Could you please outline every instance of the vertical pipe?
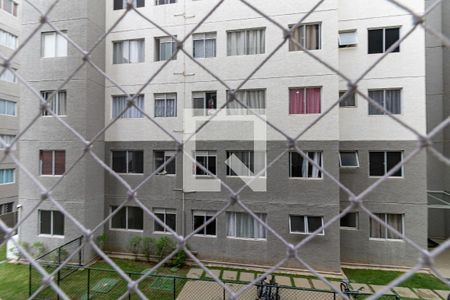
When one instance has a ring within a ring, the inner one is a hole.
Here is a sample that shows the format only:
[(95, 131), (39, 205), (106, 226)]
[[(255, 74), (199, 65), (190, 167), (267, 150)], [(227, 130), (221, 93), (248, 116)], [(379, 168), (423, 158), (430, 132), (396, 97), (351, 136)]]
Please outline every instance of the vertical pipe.
[(29, 288), (28, 286), (29, 290), (29, 296), (33, 295), (32, 294), (32, 266), (33, 265), (29, 264)]
[(88, 268), (87, 271), (87, 299), (90, 299), (90, 268)]
[(173, 277), (173, 300), (176, 300), (176, 277)]

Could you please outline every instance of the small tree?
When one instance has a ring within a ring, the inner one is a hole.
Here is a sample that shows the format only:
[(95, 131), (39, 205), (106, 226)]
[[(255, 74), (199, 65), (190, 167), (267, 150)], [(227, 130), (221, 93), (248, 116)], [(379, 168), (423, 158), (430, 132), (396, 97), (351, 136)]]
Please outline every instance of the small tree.
[(151, 255), (155, 253), (156, 249), (155, 243), (156, 245), (156, 241), (154, 238), (150, 237), (144, 237), (142, 240), (142, 251), (148, 261), (150, 261), (150, 259)]
[(103, 250), (107, 240), (108, 240), (108, 236), (104, 233), (96, 237), (96, 244), (97, 244), (99, 248)]
[(130, 238), (128, 242), (128, 248), (132, 254), (133, 253), (135, 256), (135, 260), (139, 259), (138, 258), (138, 254), (139, 254), (141, 249), (142, 239), (140, 236), (134, 236)]
[(157, 257), (158, 255), (159, 260), (161, 260), (174, 251), (176, 247), (174, 242), (168, 237), (161, 237), (158, 241), (156, 245)]

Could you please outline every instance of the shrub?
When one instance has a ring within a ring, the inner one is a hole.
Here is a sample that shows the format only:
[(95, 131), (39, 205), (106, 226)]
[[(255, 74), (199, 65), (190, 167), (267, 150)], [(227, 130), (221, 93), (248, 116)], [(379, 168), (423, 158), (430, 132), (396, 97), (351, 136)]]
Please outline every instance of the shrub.
[(32, 244), (31, 248), (32, 256), (35, 258), (37, 258), (43, 255), (47, 251), (47, 247), (41, 242), (36, 242)]
[(151, 255), (155, 253), (156, 249), (155, 243), (156, 245), (156, 241), (154, 238), (150, 237), (144, 237), (142, 240), (142, 252), (145, 256), (148, 262), (150, 259)]
[(130, 238), (128, 242), (128, 248), (132, 254), (133, 253), (135, 256), (135, 260), (137, 260), (139, 254), (141, 249), (142, 239), (140, 236), (134, 236)]
[[(30, 245), (29, 243), (24, 241), (20, 241), (19, 244), (22, 248), (24, 250), (30, 254), (33, 255), (31, 249)], [(24, 255), (19, 251), (15, 247), (14, 253), (17, 257), (18, 260), (20, 260), (24, 259)]]
[(96, 237), (96, 244), (97, 244), (99, 248), (103, 250), (106, 242), (108, 240), (108, 236), (104, 233)]
[(159, 259), (160, 260), (164, 259), (167, 256), (172, 252), (174, 251), (176, 247), (174, 241), (172, 240), (168, 237), (161, 237), (156, 244), (156, 253)]

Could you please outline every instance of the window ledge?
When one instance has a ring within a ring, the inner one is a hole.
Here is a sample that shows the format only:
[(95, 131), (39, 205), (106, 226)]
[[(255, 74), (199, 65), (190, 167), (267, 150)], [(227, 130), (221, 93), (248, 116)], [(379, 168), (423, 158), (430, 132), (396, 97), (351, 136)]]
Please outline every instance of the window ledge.
[(290, 177), (287, 179), (296, 180), (312, 181), (323, 181), (323, 177), (319, 178), (315, 178), (299, 177)]
[(217, 237), (217, 235), (207, 235), (199, 234), (195, 234), (192, 236), (197, 237), (203, 238), (216, 239)]
[(357, 231), (360, 229), (353, 227), (340, 227), (340, 230), (353, 231)]
[(13, 183), (1, 183), (0, 186), (2, 186), (13, 185), (17, 183), (15, 182), (11, 182)]
[(391, 242), (404, 243), (404, 240), (402, 239), (395, 239), (379, 238), (369, 238), (369, 241), (376, 241), (387, 242)]
[[(293, 232), (288, 232), (293, 235), (297, 235), (308, 236), (313, 235), (313, 233), (309, 233)], [(317, 234), (315, 235), (317, 236), (325, 236), (325, 233), (319, 233)]]
[(145, 230), (130, 229), (127, 229), (113, 228), (109, 228), (110, 231), (125, 232), (132, 232), (141, 233)]
[(168, 232), (154, 231), (153, 230), (153, 234), (168, 235), (170, 235), (171, 237), (172, 233)]
[[(404, 176), (390, 176), (388, 177), (386, 178), (388, 179), (404, 179)], [(369, 178), (375, 179), (379, 179), (383, 177), (385, 176), (370, 176), (369, 174)]]
[(58, 235), (41, 234), (40, 235), (39, 233), (38, 237), (47, 238), (51, 238), (64, 239), (64, 236)]
[(267, 242), (267, 238), (247, 238), (237, 237), (227, 236), (227, 239), (235, 240), (246, 241), (250, 241), (263, 242)]

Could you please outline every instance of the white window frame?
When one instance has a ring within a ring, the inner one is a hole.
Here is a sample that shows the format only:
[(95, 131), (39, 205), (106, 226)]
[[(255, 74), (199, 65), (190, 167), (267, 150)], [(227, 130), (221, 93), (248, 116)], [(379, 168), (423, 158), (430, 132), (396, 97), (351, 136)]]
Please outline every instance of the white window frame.
[(359, 212), (355, 211), (352, 211), (347, 213), (348, 214), (355, 214), (356, 216), (356, 225), (355, 227), (343, 226), (340, 225), (340, 229), (343, 230), (350, 230), (355, 231), (359, 230)]
[(41, 159), (39, 157), (39, 176), (44, 177), (60, 177), (64, 176), (65, 173), (60, 175), (56, 175), (55, 172), (55, 164), (56, 166), (55, 155), (56, 151), (64, 151), (64, 157), (66, 160), (66, 151), (64, 150), (54, 150), (40, 149), (40, 150), (39, 154), (42, 150), (43, 151), (49, 152), (48, 151), (52, 152), (52, 174), (42, 174), (42, 165), (43, 163)]
[[(0, 99), (0, 105), (3, 105), (5, 113), (1, 113), (0, 111), (0, 116), (12, 117), (16, 117), (17, 115), (17, 102), (4, 99)], [(6, 107), (8, 103), (13, 103), (14, 107), (14, 115), (6, 114)]]
[[(165, 5), (172, 4), (176, 4), (177, 2), (177, 0), (155, 0), (155, 6)], [(172, 2), (173, 1), (175, 2)]]
[[(13, 176), (13, 180), (12, 182), (2, 183), (0, 183), (0, 186), (11, 185), (16, 183), (16, 169), (14, 168), (3, 168), (5, 169), (0, 169), (1, 170), (4, 172), (11, 170), (12, 170)], [(3, 178), (2, 181), (3, 182)]]
[[(341, 103), (340, 101), (339, 108), (345, 109), (348, 108), (356, 108), (357, 106), (357, 101), (356, 92), (354, 92), (350, 95), (352, 95), (354, 99), (354, 105), (351, 105), (341, 106), (342, 101)], [(341, 93), (344, 94), (348, 92), (348, 90), (340, 90), (339, 93), (339, 98), (340, 98), (344, 95), (341, 95)]]
[[(322, 38), (323, 40), (322, 33), (322, 22), (313, 22), (309, 23), (303, 23), (299, 26), (295, 30), (303, 30), (303, 34), (304, 40), (302, 41), (296, 41), (302, 46), (309, 51), (316, 51), (321, 50), (323, 49), (322, 44)], [(306, 27), (308, 26), (312, 26), (315, 25), (319, 25), (319, 42), (318, 40), (319, 48), (317, 49), (307, 49), (306, 46)], [(297, 50), (291, 50), (287, 52), (291, 52), (304, 51), (301, 49)], [(288, 25), (290, 29), (294, 27), (297, 24)], [(295, 40), (295, 36), (291, 37)], [(293, 32), (294, 35), (294, 33), (295, 29)]]
[[(217, 56), (217, 33), (215, 32), (206, 32), (204, 33), (197, 33), (193, 34), (193, 57), (196, 58), (212, 58)], [(212, 56), (206, 56), (206, 41), (208, 40), (215, 40), (216, 42), (215, 41), (214, 55)], [(194, 56), (195, 52), (195, 45), (194, 41), (203, 41), (203, 50), (204, 56)], [(208, 37), (208, 35), (210, 36), (214, 35), (214, 37)]]
[[(197, 233), (193, 236), (202, 237), (213, 238), (217, 238), (217, 218), (214, 219), (214, 220), (205, 227), (204, 228), (205, 234)], [(192, 224), (192, 230), (195, 231), (195, 220), (194, 222), (195, 216), (205, 217), (204, 218), (203, 226), (206, 222), (206, 217), (213, 217), (216, 213), (217, 212), (209, 211), (195, 210), (193, 211)], [(214, 235), (208, 234), (206, 233), (206, 229), (209, 224), (213, 224), (211, 223), (215, 223), (216, 227), (216, 231)]]
[[(358, 43), (359, 43), (358, 39), (357, 30), (355, 29), (351, 29), (353, 30), (345, 30), (339, 31), (338, 36), (338, 44), (340, 49), (351, 48), (357, 47)], [(342, 39), (341, 38), (341, 34), (343, 35), (348, 34), (352, 34), (354, 35), (354, 39), (349, 43), (343, 43)]]
[[(399, 91), (400, 93), (400, 113), (392, 113), (391, 111), (391, 114), (400, 116), (404, 114), (404, 109), (403, 104), (404, 106), (403, 99), (403, 88), (397, 88), (393, 87), (395, 88), (382, 88), (368, 89), (367, 97), (368, 96), (369, 97), (370, 92), (383, 91), (383, 109), (387, 111), (389, 111), (386, 107), (386, 92), (389, 91)], [(382, 111), (382, 114), (370, 114), (369, 111), (368, 111), (368, 116), (370, 117), (374, 117), (387, 116), (386, 112)], [(369, 110), (370, 110), (370, 106), (371, 104), (372, 103), (368, 102), (368, 110)]]
[[(296, 151), (290, 151), (289, 154), (289, 166), (288, 164), (289, 170), (288, 168), (289, 175), (289, 179), (302, 180), (323, 180), (324, 176), (323, 171), (319, 169), (320, 175), (320, 177), (292, 177), (292, 171), (291, 173), (292, 165), (292, 153), (296, 153), (301, 156), (304, 161), (305, 159), (301, 154)], [(321, 154), (321, 167), (324, 168), (324, 156), (323, 151), (309, 150), (307, 151), (303, 151), (306, 156), (310, 153), (316, 153), (316, 152)], [(309, 161), (307, 161), (307, 166), (309, 172), (310, 165), (314, 167)]]
[[(213, 115), (217, 110), (217, 91), (194, 91), (192, 94), (192, 116), (195, 117), (201, 117)], [(206, 94), (208, 93), (215, 93), (216, 95), (216, 108), (214, 109), (210, 109), (214, 112), (209, 112), (210, 110), (208, 107), (207, 99)], [(194, 108), (194, 99), (199, 99), (202, 98), (204, 106), (202, 115), (195, 115), (195, 111), (199, 111), (202, 109)]]
[[(317, 217), (321, 218), (321, 222), (322, 232), (321, 232), (315, 235), (323, 236), (325, 235), (325, 231), (323, 227), (324, 225), (324, 217), (322, 216), (315, 216), (309, 215), (311, 216), (305, 215), (289, 215), (289, 233), (292, 234), (305, 235), (309, 235), (313, 234), (314, 231), (310, 232), (308, 226), (308, 217)], [(293, 231), (292, 229), (291, 218), (294, 217), (302, 217), (303, 219), (305, 232)]]
[[(404, 239), (402, 238), (397, 237), (393, 238), (388, 238), (388, 234), (389, 230), (386, 226), (381, 226), (384, 228), (385, 232), (385, 238), (375, 238), (370, 236), (371, 232), (371, 225), (372, 219), (369, 215), (369, 240), (377, 241), (394, 242), (404, 242)], [(384, 216), (384, 220), (381, 220), (387, 224), (388, 224), (387, 220), (387, 216), (392, 214), (393, 215), (401, 215), (402, 219), (402, 235), (406, 237), (405, 230), (405, 214), (403, 213), (375, 213), (378, 214), (383, 214)], [(379, 223), (376, 221), (372, 221), (374, 222)]]
[[(233, 152), (246, 152), (250, 157), (252, 152), (254, 153), (254, 160), (255, 158), (255, 154), (258, 153), (264, 153), (264, 166), (265, 170), (263, 174), (262, 174), (257, 178), (266, 178), (267, 174), (267, 151), (263, 151), (245, 150), (225, 150), (226, 158), (227, 160), (232, 156), (228, 157), (228, 152), (232, 153)], [(234, 175), (228, 174), (228, 171), (227, 171), (226, 175), (227, 177), (234, 178), (254, 178), (259, 172), (259, 171), (254, 173), (254, 175), (250, 175), (248, 172), (247, 175)], [(227, 165), (227, 170), (229, 170), (232, 168)], [(255, 166), (255, 161), (253, 161), (253, 165)], [(247, 167), (248, 170), (251, 171), (250, 168)]]
[[(18, 43), (18, 36), (15, 35), (5, 30), (1, 29), (0, 30), (0, 35), (3, 35), (5, 43), (0, 43), (0, 45), (14, 50), (17, 49)], [(14, 43), (15, 44), (11, 47), (12, 46), (5, 41), (9, 39), (12, 39)], [(1, 38), (0, 41), (2, 40)], [(1, 3), (1, 0), (0, 1)]]
[[(341, 151), (339, 151), (339, 162), (340, 168), (348, 169), (352, 169), (359, 168), (360, 166), (359, 158), (359, 154), (358, 151), (354, 150), (356, 151), (348, 150), (350, 151), (343, 150)], [(350, 166), (345, 166), (342, 164), (342, 160), (341, 153), (353, 153), (355, 155), (356, 159), (356, 165)]]
[[(42, 209), (38, 210), (38, 220), (39, 224), (38, 229), (38, 236), (44, 237), (55, 238), (64, 238), (65, 236), (65, 216), (63, 213), (64, 231), (63, 229), (64, 233), (63, 235), (58, 235), (53, 233), (54, 231), (53, 225), (54, 215), (54, 211), (59, 212), (61, 211), (53, 210), (45, 210), (47, 209), (41, 210)], [(42, 216), (41, 215), (41, 211), (50, 211), (50, 224), (51, 234), (43, 233), (40, 232), (41, 228), (41, 220)]]
[[(155, 93), (154, 96), (154, 117), (157, 118), (177, 118), (178, 114), (178, 109), (177, 105), (178, 105), (177, 93)], [(163, 100), (164, 100), (164, 115), (162, 116), (156, 116), (156, 102)], [(175, 109), (174, 116), (168, 116), (167, 111), (167, 100), (172, 100), (174, 99), (174, 105)], [(167, 96), (170, 95), (174, 95), (174, 98), (171, 98)]]
[[(126, 162), (128, 162), (128, 158), (129, 152), (143, 152), (143, 158), (144, 156), (144, 150), (119, 150), (113, 149), (115, 150), (111, 150), (111, 163), (110, 165), (112, 170), (113, 162), (113, 152), (126, 152)], [(120, 173), (116, 172), (116, 174), (121, 175), (130, 175), (139, 176), (143, 176), (145, 172), (145, 162), (143, 159), (143, 172), (141, 173), (131, 173), (129, 172), (128, 163), (126, 163), (126, 173)]]
[[(137, 38), (135, 39), (121, 40), (113, 41), (113, 65), (123, 65), (134, 64), (145, 63), (145, 49), (146, 47), (145, 42), (145, 38)], [(142, 54), (143, 60), (141, 61), (135, 62), (131, 62), (130, 55), (131, 57), (131, 42), (134, 41), (142, 42), (144, 46), (143, 49), (143, 56)], [(126, 43), (124, 42), (128, 42), (128, 57), (126, 58), (127, 62), (123, 62), (117, 63), (119, 62), (114, 63), (115, 52), (114, 52), (116, 43), (117, 44), (121, 44), (122, 49), (124, 47), (122, 43)]]
[[(154, 150), (153, 154), (154, 156), (154, 160), (153, 158), (154, 164), (154, 170), (157, 170), (159, 167), (156, 166), (156, 153), (159, 152), (164, 154), (164, 159), (163, 164), (164, 166), (157, 175), (172, 176), (176, 176), (177, 172), (177, 168), (176, 164), (177, 158), (177, 152), (172, 150)], [(166, 166), (167, 168), (167, 161), (174, 156), (176, 157), (172, 160), (174, 162), (175, 166), (175, 172), (176, 173), (172, 174), (167, 173)]]
[(144, 220), (145, 218), (143, 214), (143, 228), (142, 230), (136, 229), (128, 229), (128, 208), (131, 207), (137, 207), (141, 208), (138, 206), (124, 206), (120, 208), (120, 205), (111, 205), (110, 207), (110, 211), (111, 215), (114, 211), (113, 208), (113, 206), (117, 206), (117, 208), (115, 209), (119, 210), (123, 208), (125, 208), (125, 227), (127, 228), (116, 228), (112, 227), (112, 223), (113, 217), (110, 218), (109, 223), (109, 229), (110, 231), (135, 232), (143, 232), (144, 230)]
[[(14, 202), (9, 202), (1, 204), (0, 205), (0, 215), (3, 215), (14, 212)], [(6, 209), (9, 205), (11, 207), (11, 211), (6, 211)]]
[[(54, 95), (55, 99), (55, 108), (53, 109), (53, 113), (58, 116), (62, 117), (66, 117), (67, 115), (67, 91), (65, 90), (60, 90)], [(61, 101), (60, 96), (63, 92), (65, 95), (65, 102), (66, 100), (65, 109), (65, 113), (60, 115), (58, 113)], [(41, 97), (49, 103), (48, 101), (48, 97), (53, 93), (57, 91), (53, 90), (43, 90), (45, 91), (40, 91)], [(41, 117), (52, 117), (54, 116), (47, 111), (42, 110), (41, 113)], [(47, 100), (44, 96), (44, 93), (48, 94), (47, 95)]]
[[(165, 225), (169, 227), (166, 222), (167, 216), (168, 214), (172, 214), (175, 215), (175, 229), (173, 229), (176, 233), (177, 229), (177, 211), (174, 209), (154, 209), (153, 213), (156, 214), (163, 214), (164, 218), (161, 220)], [(166, 234), (171, 235), (171, 234), (166, 228), (162, 226), (164, 231), (156, 231), (155, 228), (155, 224), (156, 220), (153, 220), (153, 233), (158, 234)]]
[[(377, 55), (375, 54), (381, 55), (387, 52), (386, 51), (385, 47), (386, 45), (386, 29), (398, 29), (399, 31), (399, 40), (402, 39), (401, 32), (401, 26), (389, 26), (387, 27), (380, 27), (368, 28), (367, 31), (367, 38), (369, 38), (369, 31), (374, 30), (382, 30), (383, 32), (382, 36), (383, 38), (382, 43), (383, 41), (383, 43), (382, 47), (383, 51), (379, 53), (369, 53), (368, 50), (370, 49), (367, 49), (367, 54), (370, 55)], [(400, 53), (401, 51), (401, 47), (400, 49), (401, 43), (397, 46), (399, 47), (399, 51), (397, 52), (391, 52), (388, 54)], [(367, 46), (368, 48), (369, 42), (369, 41), (368, 41)]]
[[(10, 0), (0, 0), (0, 8), (4, 11), (11, 15), (14, 15), (12, 16), (17, 17), (18, 13), (18, 3), (16, 1)], [(5, 7), (4, 2), (7, 1), (11, 2), (11, 6), (12, 10), (11, 12), (5, 9)], [(16, 13), (13, 12), (15, 11)]]
[[(216, 168), (216, 174), (213, 174), (217, 176), (217, 151), (204, 150), (194, 151), (193, 155), (197, 163), (197, 157), (206, 157), (206, 166), (204, 166), (208, 171), (209, 169), (209, 162), (208, 158), (211, 157), (215, 157), (216, 159), (215, 170)], [(197, 175), (197, 164), (195, 163), (193, 163), (193, 175), (195, 175), (197, 177), (213, 177), (213, 176), (206, 174), (208, 175)]]
[[(226, 227), (227, 233), (227, 239), (239, 240), (256, 241), (267, 241), (267, 237), (269, 232), (264, 226), (265, 234), (266, 238), (258, 238), (238, 237), (236, 231), (236, 229), (233, 236), (228, 235), (228, 230), (230, 225), (228, 222), (228, 214), (233, 214), (242, 213), (242, 212), (227, 212), (226, 216), (227, 220), (227, 229)], [(267, 225), (267, 213), (255, 213), (258, 218), (263, 219), (260, 217), (264, 216), (264, 220), (263, 220)], [(252, 216), (246, 212), (243, 213), (245, 213), (251, 218), (252, 218), (253, 222), (257, 222), (259, 225), (259, 222)], [(236, 220), (236, 218), (233, 219)]]
[[(375, 150), (371, 150), (369, 151), (368, 164), (368, 168), (369, 178), (380, 178), (385, 176), (389, 170), (387, 170), (387, 153), (390, 152), (400, 152), (401, 154), (401, 158), (400, 162), (403, 161), (404, 157), (404, 151), (390, 150), (378, 150), (380, 151)], [(376, 176), (370, 175), (370, 153), (375, 153), (377, 152), (383, 152), (384, 154), (384, 163), (383, 161), (384, 169), (384, 175), (380, 176)], [(403, 179), (404, 177), (404, 165), (402, 165), (400, 170), (401, 170), (402, 175), (400, 176), (390, 176), (387, 178), (392, 179)]]
[[(41, 32), (41, 58), (43, 59), (52, 58), (56, 58), (67, 57), (68, 55), (68, 41), (61, 35), (57, 32), (55, 31), (49, 31), (45, 32)], [(54, 51), (55, 55), (53, 56), (45, 56), (44, 57), (46, 44), (45, 43), (45, 38), (43, 38), (47, 35), (55, 35), (54, 43), (56, 44), (52, 45), (50, 45), (54, 47)], [(64, 52), (63, 55), (58, 55), (58, 37), (62, 38), (64, 40), (65, 46)], [(66, 35), (68, 31), (64, 30), (61, 30), (62, 33)]]
[[(157, 53), (157, 57), (155, 57), (156, 62), (164, 62), (168, 60), (175, 60), (177, 59), (177, 55), (176, 53), (174, 57), (174, 53), (176, 52), (176, 41), (177, 40), (173, 39), (178, 37), (174, 34), (172, 39), (172, 36), (157, 37), (155, 38), (157, 46), (158, 46)], [(161, 53), (162, 55), (161, 46), (164, 44), (171, 44), (172, 46), (172, 55), (171, 55), (166, 59), (162, 59)]]

